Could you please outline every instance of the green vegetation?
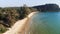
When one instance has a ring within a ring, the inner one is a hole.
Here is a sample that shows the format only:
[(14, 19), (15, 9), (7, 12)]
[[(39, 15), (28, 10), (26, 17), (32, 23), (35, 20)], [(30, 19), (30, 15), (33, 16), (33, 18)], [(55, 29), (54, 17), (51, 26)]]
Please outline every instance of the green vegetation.
[(21, 7), (12, 7), (0, 8), (0, 33), (2, 33), (6, 31), (7, 29), (8, 31), (8, 27), (9, 28), (17, 21), (23, 19), (30, 13), (37, 10), (33, 9), (35, 8), (26, 7), (28, 6), (25, 6)]

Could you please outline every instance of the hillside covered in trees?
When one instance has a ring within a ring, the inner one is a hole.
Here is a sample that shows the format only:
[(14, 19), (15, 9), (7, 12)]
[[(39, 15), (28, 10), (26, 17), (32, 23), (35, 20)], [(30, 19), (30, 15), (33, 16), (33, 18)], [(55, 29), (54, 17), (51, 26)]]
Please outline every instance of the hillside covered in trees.
[(33, 9), (35, 8), (31, 8), (29, 7), (24, 6), (22, 7), (10, 7), (0, 8), (0, 33), (2, 33), (6, 31), (7, 30), (9, 30), (6, 28), (10, 28), (16, 21), (23, 19), (30, 13), (37, 10)]
[(34, 9), (35, 7), (38, 11), (45, 12), (56, 12), (60, 11), (59, 5), (55, 4), (47, 4), (43, 5), (33, 6)]

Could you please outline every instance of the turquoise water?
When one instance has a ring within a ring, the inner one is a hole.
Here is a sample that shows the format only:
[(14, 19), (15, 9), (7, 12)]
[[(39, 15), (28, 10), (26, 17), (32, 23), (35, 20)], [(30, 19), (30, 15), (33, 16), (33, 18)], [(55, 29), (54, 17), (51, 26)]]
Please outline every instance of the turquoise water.
[(36, 13), (38, 14), (33, 15), (31, 22), (30, 33), (31, 34), (60, 34), (60, 12), (42, 12), (40, 13)]

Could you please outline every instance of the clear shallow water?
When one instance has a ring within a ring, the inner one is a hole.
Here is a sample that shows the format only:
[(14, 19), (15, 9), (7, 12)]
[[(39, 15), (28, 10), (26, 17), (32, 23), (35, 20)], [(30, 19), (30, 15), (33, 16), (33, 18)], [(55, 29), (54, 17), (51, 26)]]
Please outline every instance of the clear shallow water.
[(32, 23), (30, 29), (30, 34), (60, 34), (60, 12), (41, 12), (43, 13), (38, 13), (33, 16), (31, 22)]

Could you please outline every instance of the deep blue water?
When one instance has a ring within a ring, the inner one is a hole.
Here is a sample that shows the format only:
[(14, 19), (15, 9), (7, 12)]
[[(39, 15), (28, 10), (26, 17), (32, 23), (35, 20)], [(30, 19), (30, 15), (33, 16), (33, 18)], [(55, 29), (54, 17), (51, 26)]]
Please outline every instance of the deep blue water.
[(30, 30), (31, 34), (60, 34), (60, 12), (40, 12), (42, 13), (38, 13), (34, 15), (33, 15), (31, 23), (33, 23), (31, 25), (31, 29)]

